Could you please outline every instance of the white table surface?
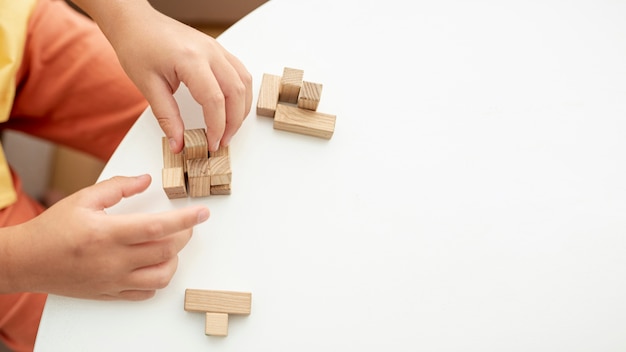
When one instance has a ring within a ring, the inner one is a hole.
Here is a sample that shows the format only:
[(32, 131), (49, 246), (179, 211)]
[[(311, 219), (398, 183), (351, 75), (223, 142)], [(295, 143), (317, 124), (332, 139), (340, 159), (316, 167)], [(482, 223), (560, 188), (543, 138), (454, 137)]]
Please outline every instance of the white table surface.
[[(198, 203), (209, 205), (212, 219), (196, 228), (192, 239), (180, 255), (180, 266), (170, 285), (145, 302), (97, 302), (51, 296), (46, 306), (37, 342), (37, 351), (530, 351), (625, 351), (626, 345), (626, 3), (618, 1), (443, 1), (271, 0), (225, 32), (218, 40), (244, 62), (255, 78), (254, 105), (263, 73), (281, 74), (284, 66), (304, 69), (304, 79), (325, 84), (318, 112), (337, 114), (336, 133), (330, 141), (274, 130), (271, 119), (251, 113), (232, 143), (233, 195), (170, 201), (161, 190), (161, 132), (149, 110), (140, 118), (100, 176), (151, 174), (154, 180), (148, 191), (111, 208), (110, 213), (157, 212)], [(204, 336), (204, 315), (182, 310), (185, 288), (252, 291), (252, 314), (231, 318), (228, 338)], [(183, 87), (177, 94), (188, 128), (202, 127), (200, 110)]]

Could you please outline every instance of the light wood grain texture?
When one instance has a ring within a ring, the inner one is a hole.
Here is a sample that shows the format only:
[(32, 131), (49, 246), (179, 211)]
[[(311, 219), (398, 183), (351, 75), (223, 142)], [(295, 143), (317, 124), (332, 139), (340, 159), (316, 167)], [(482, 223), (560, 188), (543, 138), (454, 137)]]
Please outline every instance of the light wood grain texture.
[(262, 78), (259, 94), (257, 102), (257, 115), (270, 117), (274, 117), (276, 106), (278, 103), (279, 97), (279, 93), (281, 82), (281, 77), (276, 75), (264, 74)]
[(230, 163), (230, 152), (228, 146), (221, 146), (218, 150), (210, 153), (209, 162), (209, 166), (211, 174), (211, 186), (210, 195), (227, 195), (231, 194), (231, 188), (230, 186), (232, 178), (232, 173)]
[(228, 336), (228, 314), (222, 313), (207, 312), (205, 316), (205, 334), (211, 336)]
[(225, 184), (221, 185), (217, 185), (211, 186), (210, 194), (213, 195), (230, 195), (231, 193), (231, 184)]
[(171, 199), (182, 198), (187, 197), (187, 191), (185, 179), (185, 173), (184, 162), (182, 153), (176, 154), (172, 153), (169, 147), (169, 143), (167, 138), (163, 136), (162, 141), (163, 164), (162, 175), (162, 186), (168, 198)]
[(332, 137), (334, 131), (336, 119), (336, 115), (326, 114), (305, 109), (301, 109), (294, 106), (283, 104), (278, 104), (273, 125), (275, 129), (281, 130), (328, 139)]
[(304, 72), (303, 70), (293, 68), (285, 67), (281, 79), (281, 83), (279, 93), (279, 101), (284, 102), (296, 104), (298, 99), (298, 96), (302, 85)]
[(230, 155), (229, 148), (228, 146), (220, 146), (218, 150), (211, 152), (209, 152), (209, 157), (213, 157), (228, 156)]
[(209, 166), (211, 177), (211, 186), (231, 184), (232, 174), (230, 163), (230, 156), (221, 156), (219, 157), (209, 157)]
[(184, 171), (182, 167), (174, 167), (172, 168), (166, 168), (162, 169), (162, 182), (163, 188), (168, 198), (171, 199), (182, 198), (187, 197), (187, 191), (185, 181)]
[(251, 293), (245, 292), (209, 290), (193, 289), (186, 289), (185, 294), (184, 310), (187, 311), (220, 313), (246, 315), (250, 314), (251, 308)]
[(316, 111), (318, 107), (321, 98), (322, 88), (322, 84), (305, 81), (304, 80), (298, 97), (297, 107), (301, 108)]
[(186, 160), (204, 158), (208, 158), (208, 144), (206, 136), (206, 132), (204, 128), (198, 129), (190, 129), (184, 131), (184, 157)]
[(211, 177), (208, 157), (203, 159), (192, 159), (187, 161), (187, 174), (189, 190), (189, 197), (201, 197), (210, 195)]
[(183, 153), (174, 154), (171, 150), (169, 144), (168, 137), (162, 137), (163, 166), (165, 168), (171, 168), (180, 167), (184, 168), (184, 158)]

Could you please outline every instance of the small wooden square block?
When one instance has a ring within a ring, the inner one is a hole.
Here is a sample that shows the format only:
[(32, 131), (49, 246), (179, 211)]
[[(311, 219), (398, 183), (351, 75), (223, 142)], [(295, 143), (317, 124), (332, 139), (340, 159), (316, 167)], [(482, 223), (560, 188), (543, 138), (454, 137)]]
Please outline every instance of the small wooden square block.
[(221, 156), (217, 157), (209, 157), (209, 165), (211, 177), (211, 186), (222, 185), (226, 185), (231, 183), (232, 173), (230, 163), (230, 157), (226, 156)]
[(304, 72), (303, 70), (285, 67), (283, 71), (279, 93), (279, 101), (284, 102), (296, 104), (297, 102), (299, 93), (302, 85)]
[(229, 153), (229, 147), (227, 146), (220, 146), (219, 149), (213, 152), (209, 152), (209, 157), (214, 157), (227, 156), (231, 155)]
[(184, 131), (184, 158), (187, 160), (195, 159), (208, 158), (208, 142), (206, 136), (206, 130), (203, 128), (199, 129), (192, 129)]
[(207, 312), (205, 319), (205, 334), (211, 336), (227, 336), (228, 332), (228, 314), (223, 313), (219, 313)]
[(322, 84), (304, 81), (301, 89), (299, 94), (297, 106), (304, 109), (315, 111), (317, 110), (321, 97), (322, 88)]
[(192, 159), (187, 161), (187, 172), (189, 191), (189, 197), (201, 197), (210, 195), (211, 178), (209, 166), (209, 161), (208, 157), (203, 159)]

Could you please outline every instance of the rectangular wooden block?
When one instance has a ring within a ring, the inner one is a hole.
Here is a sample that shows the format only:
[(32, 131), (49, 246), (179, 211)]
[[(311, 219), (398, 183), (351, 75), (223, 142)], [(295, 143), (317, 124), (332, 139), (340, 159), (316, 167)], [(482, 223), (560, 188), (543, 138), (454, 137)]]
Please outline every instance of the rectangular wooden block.
[(210, 194), (213, 195), (230, 195), (231, 193), (231, 184), (225, 184), (221, 185), (212, 185), (211, 187)]
[(184, 157), (186, 160), (204, 158), (208, 158), (208, 142), (206, 136), (206, 132), (204, 128), (198, 129), (192, 129), (184, 131)]
[(296, 104), (297, 102), (299, 93), (302, 85), (304, 72), (303, 70), (285, 67), (281, 79), (281, 83), (279, 93), (279, 101), (284, 102)]
[(223, 313), (219, 313), (207, 312), (205, 318), (205, 334), (211, 336), (227, 336), (228, 332), (228, 314)]
[(173, 168), (180, 167), (184, 168), (184, 157), (182, 152), (177, 154), (173, 153), (170, 149), (169, 142), (167, 137), (162, 137), (163, 166), (165, 168)]
[(281, 130), (328, 139), (333, 136), (336, 119), (336, 115), (327, 114), (300, 108), (294, 106), (283, 104), (278, 104), (273, 125), (275, 129)]
[(281, 82), (281, 77), (279, 76), (268, 74), (264, 74), (262, 78), (261, 85), (257, 102), (257, 115), (272, 117), (274, 117), (276, 106), (278, 103), (279, 97), (279, 93)]
[(211, 186), (231, 184), (232, 174), (230, 163), (230, 156), (220, 156), (218, 157), (209, 157), (209, 165), (211, 177)]
[(316, 111), (318, 107), (321, 97), (322, 88), (322, 84), (303, 81), (303, 83), (299, 93), (297, 106), (300, 108)]
[(209, 161), (208, 157), (203, 159), (192, 159), (187, 161), (187, 174), (189, 193), (189, 197), (202, 197), (210, 195), (211, 178), (209, 166)]
[(185, 181), (184, 171), (182, 167), (173, 167), (171, 168), (166, 168), (162, 169), (162, 182), (163, 188), (168, 198), (171, 199), (182, 198), (187, 197), (187, 191)]
[(251, 293), (243, 292), (210, 290), (192, 289), (186, 289), (185, 294), (184, 310), (186, 311), (219, 313), (247, 315), (251, 313)]

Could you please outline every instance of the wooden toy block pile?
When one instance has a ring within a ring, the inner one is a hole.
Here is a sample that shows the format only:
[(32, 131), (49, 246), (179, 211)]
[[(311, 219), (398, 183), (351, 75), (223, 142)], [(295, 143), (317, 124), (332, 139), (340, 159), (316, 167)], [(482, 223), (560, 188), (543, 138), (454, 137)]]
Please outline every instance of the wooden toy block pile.
[(184, 130), (184, 147), (183, 152), (176, 154), (171, 152), (167, 138), (162, 138), (163, 159), (162, 180), (163, 188), (168, 198), (201, 197), (212, 195), (227, 195), (231, 193), (231, 182), (232, 176), (229, 151), (228, 147), (221, 147), (216, 151), (209, 154), (205, 128)]
[(251, 310), (251, 293), (243, 292), (206, 290), (194, 289), (187, 289), (185, 293), (184, 310), (191, 312), (201, 312), (205, 313), (205, 334), (212, 336), (227, 336), (228, 332), (228, 320), (229, 314), (240, 315), (249, 315)]
[(333, 136), (336, 120), (336, 115), (317, 112), (317, 108), (321, 98), (322, 84), (303, 81), (304, 70), (285, 67), (282, 76), (264, 74), (262, 80), (257, 103), (257, 115), (265, 116), (274, 118), (274, 129), (281, 130), (328, 139)]

